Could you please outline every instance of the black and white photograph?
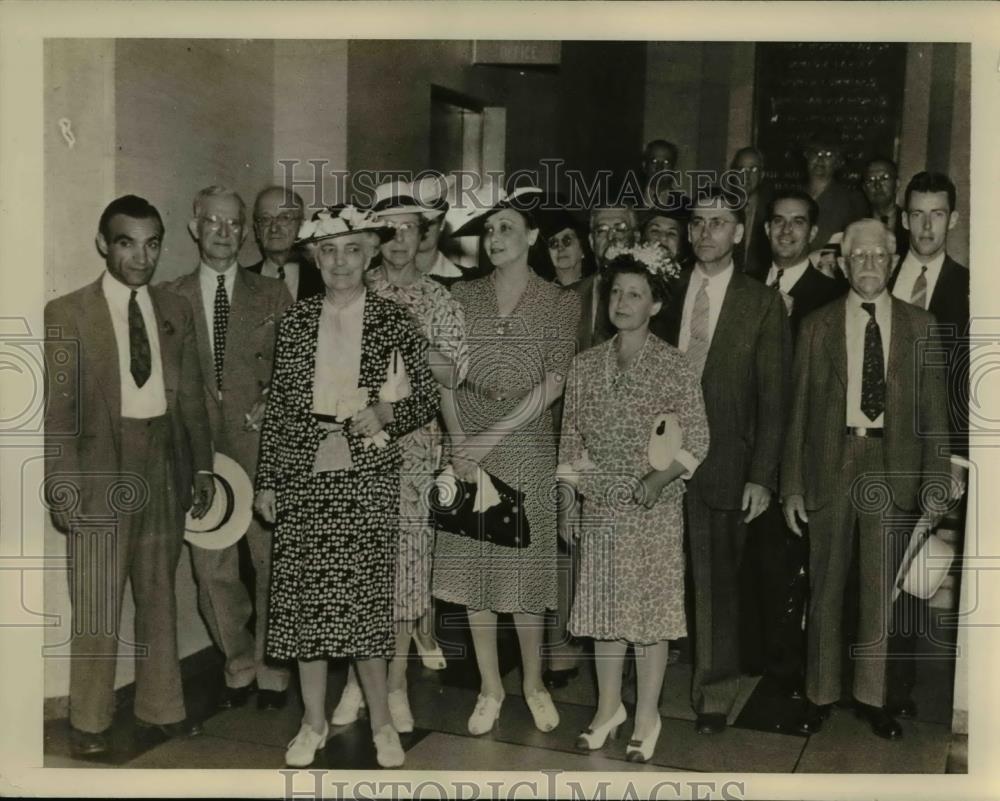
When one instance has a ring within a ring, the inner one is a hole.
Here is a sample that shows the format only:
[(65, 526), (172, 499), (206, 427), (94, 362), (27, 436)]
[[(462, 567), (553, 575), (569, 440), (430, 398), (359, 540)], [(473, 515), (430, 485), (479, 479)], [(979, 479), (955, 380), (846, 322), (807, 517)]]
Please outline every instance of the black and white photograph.
[(990, 665), (997, 623), (992, 526), (1000, 314), (989, 243), (996, 214), (1000, 17), (987, 3), (49, 2), (0, 4), (0, 222), (4, 393), (0, 430), (4, 553), (2, 782), (6, 793), (123, 796), (766, 799), (997, 798), (1000, 786), (991, 758), (998, 702)]

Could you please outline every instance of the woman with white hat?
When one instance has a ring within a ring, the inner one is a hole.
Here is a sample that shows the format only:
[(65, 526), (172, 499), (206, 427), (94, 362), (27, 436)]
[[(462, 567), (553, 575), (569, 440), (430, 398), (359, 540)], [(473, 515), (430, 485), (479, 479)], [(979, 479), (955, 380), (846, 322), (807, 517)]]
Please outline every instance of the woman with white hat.
[(454, 392), (443, 392), (442, 409), (452, 411), (460, 428), (449, 430), (452, 469), (462, 482), (475, 485), (486, 473), (523, 495), (523, 510), (513, 509), (515, 517), (522, 511), (528, 522), (528, 544), (506, 545), (438, 530), (432, 590), (437, 598), (466, 606), (481, 682), (477, 703), (467, 724), (474, 736), (488, 732), (498, 720), (504, 695), (497, 655), (496, 613), (513, 613), (520, 646), (524, 697), (538, 729), (549, 732), (558, 725), (559, 715), (542, 681), (542, 653), (545, 614), (557, 604), (555, 476), (556, 446), (550, 406), (563, 391), (564, 378), (575, 350), (575, 332), (581, 310), (577, 294), (563, 291), (536, 275), (528, 266), (528, 252), (538, 235), (537, 223), (524, 203), (526, 195), (537, 199), (537, 189), (505, 196), (464, 224), (455, 235), (479, 234), (495, 270), (487, 277), (457, 284), (451, 290), (464, 309), (469, 336), (470, 365), (467, 381)]
[[(393, 235), (381, 244), (382, 263), (364, 276), (369, 292), (403, 306), (415, 328), (430, 344), (428, 359), (436, 382), (443, 387), (455, 388), (464, 378), (468, 363), (463, 309), (443, 286), (417, 271), (416, 256), (422, 233), (435, 211), (426, 209), (415, 200), (410, 183), (398, 181), (377, 186), (372, 212), (389, 227)], [(425, 663), (436, 669), (445, 667), (443, 654), (436, 642), (429, 653), (415, 634), (431, 608), (430, 590), (434, 536), (426, 501), (440, 457), (441, 433), (436, 419), (402, 437), (399, 444), (403, 462), (400, 478), (400, 536), (397, 560), (394, 617), (397, 626), (396, 651), (388, 669), (388, 703), (394, 726), (398, 732), (411, 732), (415, 722), (408, 702), (406, 672), (411, 641), (416, 643)], [(333, 715), (332, 722), (341, 725), (354, 722), (365, 704), (353, 669)]]
[[(254, 506), (266, 521), (275, 523), (267, 653), (273, 659), (298, 661), (305, 713), (300, 731), (286, 750), (286, 764), (295, 767), (309, 766), (329, 735), (325, 706), (328, 658), (349, 657), (354, 661), (368, 703), (378, 763), (386, 768), (402, 765), (404, 754), (387, 705), (386, 661), (395, 651), (393, 619), (394, 570), (398, 533), (400, 438), (432, 420), (438, 407), (438, 392), (426, 358), (427, 345), (399, 306), (367, 292), (361, 278), (389, 229), (369, 212), (345, 205), (321, 212), (300, 228), (299, 242), (308, 245), (322, 274), (327, 293), (294, 304), (281, 321), (269, 397), (262, 430)], [(401, 365), (409, 381), (409, 394), (400, 400), (388, 392)]]

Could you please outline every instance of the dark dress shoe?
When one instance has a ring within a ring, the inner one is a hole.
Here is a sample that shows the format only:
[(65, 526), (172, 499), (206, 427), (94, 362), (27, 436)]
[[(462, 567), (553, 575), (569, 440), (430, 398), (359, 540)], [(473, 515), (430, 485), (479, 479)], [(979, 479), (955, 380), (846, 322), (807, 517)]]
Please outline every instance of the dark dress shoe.
[(914, 719), (917, 715), (917, 706), (912, 698), (906, 698), (904, 700), (886, 705), (886, 710), (890, 716), (899, 718)]
[(96, 733), (83, 731), (71, 727), (71, 748), (74, 756), (92, 756), (106, 753), (110, 751), (110, 745), (108, 735), (108, 730)]
[(173, 723), (163, 724), (152, 723), (136, 717), (136, 725), (141, 729), (152, 731), (154, 730), (169, 738), (192, 737), (202, 734), (203, 730), (201, 724), (187, 719)]
[(258, 690), (257, 701), (257, 707), (261, 710), (276, 710), (284, 708), (287, 703), (287, 690)]
[(244, 706), (247, 702), (253, 690), (253, 683), (242, 687), (225, 687), (218, 701), (218, 708), (223, 709), (232, 709)]
[(556, 670), (546, 669), (542, 676), (544, 685), (548, 689), (558, 689), (566, 687), (570, 681), (578, 676), (579, 672), (579, 668), (575, 666), (571, 668), (562, 670)]
[(695, 726), (698, 734), (710, 735), (719, 733), (725, 730), (727, 721), (726, 715), (713, 713), (699, 713), (696, 718), (696, 722)]
[(799, 734), (810, 735), (818, 733), (822, 728), (823, 723), (828, 719), (830, 714), (832, 705), (828, 704), (824, 705), (818, 705), (810, 701), (806, 701), (804, 710), (798, 722), (794, 728)]
[(901, 725), (886, 709), (857, 702), (856, 707), (856, 712), (858, 716), (869, 724), (874, 734), (884, 739), (893, 740), (901, 738), (903, 733)]

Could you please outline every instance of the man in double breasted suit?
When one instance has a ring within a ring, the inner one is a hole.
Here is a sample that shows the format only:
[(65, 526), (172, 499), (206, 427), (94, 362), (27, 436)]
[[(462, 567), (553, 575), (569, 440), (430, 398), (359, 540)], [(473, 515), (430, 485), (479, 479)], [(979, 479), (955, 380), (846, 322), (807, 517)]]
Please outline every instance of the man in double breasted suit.
[(697, 259), (693, 269), (683, 274), (669, 304), (654, 322), (654, 332), (683, 351), (700, 374), (710, 432), (710, 451), (689, 482), (686, 496), (687, 532), (693, 580), (695, 645), (692, 702), (697, 715), (696, 729), (701, 733), (712, 734), (723, 730), (739, 691), (739, 577), (748, 523), (766, 510), (775, 491), (791, 359), (790, 337), (784, 304), (778, 294), (734, 269), (733, 249), (743, 236), (740, 198), (716, 191), (694, 199), (688, 235)]
[(885, 707), (887, 635), (894, 579), (910, 533), (920, 513), (921, 488), (929, 481), (948, 482), (947, 427), (945, 368), (921, 357), (923, 350), (940, 353), (931, 314), (893, 298), (886, 288), (893, 254), (892, 236), (879, 220), (866, 219), (848, 226), (842, 246), (852, 289), (847, 296), (818, 310), (804, 321), (797, 343), (793, 381), (794, 395), (781, 468), (781, 490), (787, 524), (798, 535), (807, 522), (810, 554), (810, 597), (807, 628), (806, 708), (799, 728), (806, 733), (816, 732), (841, 692), (841, 638), (845, 585), (855, 552), (859, 571), (859, 616), (853, 691), (858, 711), (878, 736), (892, 740), (903, 734), (900, 725)]
[[(200, 263), (195, 271), (172, 282), (169, 289), (188, 299), (194, 311), (199, 357), (205, 377), (205, 400), (215, 450), (234, 458), (251, 477), (255, 475), (259, 442), (259, 427), (272, 368), (277, 326), (284, 311), (292, 302), (284, 282), (258, 275), (238, 267), (237, 255), (246, 234), (245, 205), (236, 193), (222, 187), (209, 187), (196, 194), (189, 230), (199, 247)], [(199, 590), (199, 607), (216, 644), (225, 654), (225, 690), (219, 703), (223, 709), (244, 705), (257, 682), (259, 708), (279, 708), (286, 703), (289, 672), (285, 667), (266, 664), (264, 658), (271, 557), (271, 534), (255, 517), (246, 535), (255, 574), (255, 605), (250, 598), (239, 574), (238, 542), (218, 551), (192, 546), (192, 559)], [(252, 611), (256, 610), (255, 635), (246, 630)]]
[(140, 726), (155, 728), (171, 737), (199, 734), (201, 726), (186, 717), (178, 658), (175, 577), (183, 542), (185, 510), (202, 517), (213, 501), (212, 456), (191, 308), (187, 302), (162, 289), (148, 286), (159, 258), (164, 226), (158, 211), (144, 199), (129, 194), (110, 203), (100, 218), (97, 243), (107, 269), (97, 281), (48, 303), (45, 309), (47, 378), (46, 441), (53, 454), (46, 462), (46, 498), (56, 526), (67, 534), (73, 625), (71, 645), (70, 708), (72, 748), (77, 755), (94, 755), (109, 751), (108, 733), (114, 713), (114, 686), (121, 606), (127, 579), (131, 581), (135, 603), (136, 684), (134, 713)]

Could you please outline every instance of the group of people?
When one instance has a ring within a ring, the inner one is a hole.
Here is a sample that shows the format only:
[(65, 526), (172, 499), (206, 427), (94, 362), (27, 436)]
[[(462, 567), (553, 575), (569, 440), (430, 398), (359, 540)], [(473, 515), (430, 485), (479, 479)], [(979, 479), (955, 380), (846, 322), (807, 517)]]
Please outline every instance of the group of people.
[[(379, 186), (370, 206), (338, 205), (307, 216), (300, 197), (280, 186), (258, 194), (249, 226), (243, 199), (216, 185), (197, 193), (188, 229), (199, 251), (196, 270), (165, 285), (151, 286), (165, 231), (156, 207), (131, 194), (109, 203), (98, 224), (97, 245), (107, 268), (97, 281), (46, 306), (49, 374), (73, 377), (49, 382), (46, 427), (53, 446), (46, 493), (57, 526), (68, 534), (74, 625), (70, 720), (77, 754), (106, 752), (113, 709), (114, 659), (121, 598), (130, 577), (136, 599), (136, 639), (150, 650), (137, 666), (135, 713), (138, 723), (178, 737), (201, 731), (185, 712), (177, 655), (174, 583), (186, 513), (202, 517), (213, 503), (212, 450), (234, 458), (255, 481), (254, 518), (246, 535), (256, 576), (252, 595), (240, 580), (238, 548), (191, 548), (200, 611), (226, 662), (221, 708), (241, 707), (255, 691), (261, 710), (285, 706), (292, 662), (297, 664), (305, 714), (285, 756), (288, 766), (310, 765), (334, 726), (352, 723), (367, 709), (379, 765), (392, 768), (405, 762), (399, 735), (414, 729), (405, 679), (412, 644), (429, 667), (445, 667), (431, 624), (433, 597), (465, 607), (481, 684), (467, 727), (476, 736), (494, 728), (505, 702), (497, 649), (497, 615), (512, 614), (520, 648), (524, 702), (543, 733), (560, 725), (549, 690), (575, 677), (583, 639), (593, 640), (598, 708), (577, 746), (596, 751), (627, 718), (621, 690), (627, 650), (636, 653), (636, 707), (627, 758), (648, 761), (660, 734), (659, 700), (672, 642), (693, 633), (692, 701), (700, 734), (722, 732), (741, 690), (740, 585), (745, 563), (760, 566), (761, 588), (807, 568), (810, 586), (805, 642), (781, 599), (759, 594), (769, 664), (803, 702), (802, 731), (816, 732), (840, 693), (842, 608), (857, 523), (861, 577), (859, 638), (869, 650), (853, 676), (857, 708), (881, 737), (901, 734), (894, 715), (913, 711), (905, 676), (887, 690), (884, 637), (894, 611), (887, 585), (906, 538), (887, 544), (883, 519), (920, 512), (921, 485), (949, 470), (949, 374), (913, 358), (918, 343), (939, 336), (932, 324), (968, 319), (968, 272), (945, 256), (947, 233), (957, 220), (954, 185), (940, 173), (914, 175), (897, 210), (910, 246), (899, 263), (893, 230), (878, 215), (846, 223), (839, 246), (842, 273), (829, 276), (811, 261), (824, 220), (822, 204), (808, 188), (770, 192), (763, 204), (747, 148), (736, 155), (747, 190), (738, 200), (718, 188), (656, 209), (594, 208), (587, 219), (544, 205), (533, 190), (502, 194), (452, 234), (479, 237), (486, 263), (471, 277), (438, 249), (448, 201), (399, 179)], [(515, 494), (511, 537), (435, 527), (434, 496), (445, 473), (484, 501), (499, 486)], [(330, 717), (326, 697), (328, 659), (349, 657), (348, 681)], [(761, 224), (769, 262), (755, 268), (739, 249), (751, 229), (747, 204)], [(889, 501), (876, 509), (858, 499), (857, 485), (869, 479), (889, 487)], [(108, 484), (136, 477), (144, 502), (122, 506)], [(236, 258), (252, 225), (263, 260), (242, 268)], [(112, 626), (89, 624), (110, 597)], [(685, 603), (686, 579), (694, 590), (690, 616)]]

